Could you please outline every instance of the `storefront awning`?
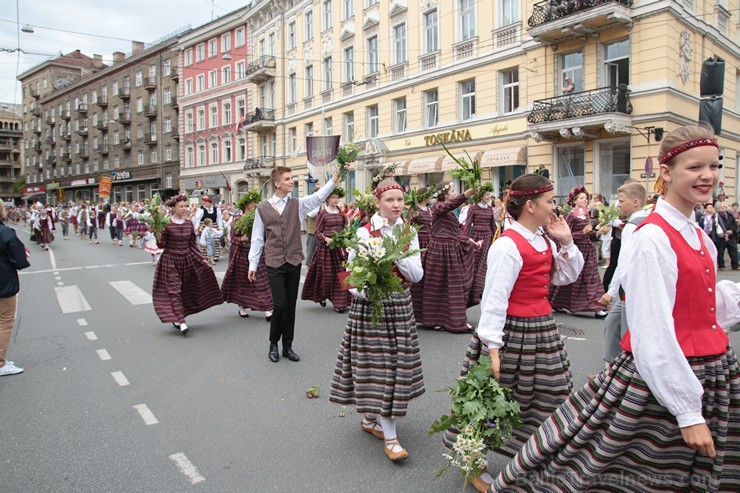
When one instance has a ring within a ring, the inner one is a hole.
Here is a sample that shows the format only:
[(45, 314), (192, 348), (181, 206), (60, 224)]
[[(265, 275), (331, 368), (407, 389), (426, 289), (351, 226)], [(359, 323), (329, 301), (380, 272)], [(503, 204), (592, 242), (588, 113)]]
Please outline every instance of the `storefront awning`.
[(441, 170), (441, 166), (442, 156), (434, 156), (430, 157), (418, 158), (410, 161), (406, 170), (406, 174), (411, 175), (440, 172)]
[[(461, 151), (461, 152), (452, 153), (456, 158), (472, 162), (471, 160), (480, 160), (483, 151), (479, 151), (469, 152)], [(458, 165), (450, 156), (446, 156), (442, 162), (442, 166), (441, 167), (442, 171), (450, 170), (458, 166)]]
[(523, 146), (519, 147), (512, 147), (490, 150), (483, 153), (480, 162), (481, 168), (487, 168), (505, 166), (526, 165), (527, 161), (527, 156), (526, 147)]
[(409, 163), (412, 161), (399, 161), (401, 162), (396, 162), (396, 167), (394, 173), (394, 175), (399, 176), (409, 175), (408, 169)]
[(23, 200), (27, 200), (33, 197), (40, 195), (45, 195), (45, 192), (31, 192), (23, 195), (22, 198)]

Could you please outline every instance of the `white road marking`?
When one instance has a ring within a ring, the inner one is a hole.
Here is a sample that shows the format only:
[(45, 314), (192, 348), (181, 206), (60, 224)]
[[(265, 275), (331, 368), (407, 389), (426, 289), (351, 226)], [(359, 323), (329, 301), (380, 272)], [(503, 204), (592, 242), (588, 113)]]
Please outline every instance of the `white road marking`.
[(18, 317), (19, 309), (18, 311), (19, 298), (20, 297), (16, 296), (16, 303), (15, 310), (14, 319), (17, 319)]
[(53, 274), (55, 275), (59, 275), (59, 272), (58, 271), (54, 271)]
[(152, 296), (132, 282), (130, 281), (112, 281), (108, 283), (115, 289), (133, 305), (152, 304)]
[(151, 262), (149, 261), (144, 261), (142, 262), (133, 262), (123, 264), (126, 266), (138, 265), (151, 264)]
[(223, 272), (215, 272), (216, 277), (220, 280), (224, 280), (223, 279), (225, 276), (225, 271)]
[(83, 318), (79, 319), (77, 319), (77, 322), (79, 326), (86, 326), (88, 325), (87, 321)]
[(187, 476), (192, 484), (196, 484), (201, 482), (206, 479), (202, 476), (201, 476), (195, 467), (185, 455), (184, 453), (175, 453), (177, 454), (170, 455), (169, 458), (174, 461), (179, 470), (186, 476)]
[(57, 285), (60, 286), (64, 286), (64, 283), (62, 282), (57, 282)]
[(23, 271), (19, 272), (19, 275), (24, 275), (44, 273), (54, 272), (56, 275), (60, 271), (66, 271), (81, 270), (84, 268), (82, 267), (68, 267), (70, 268), (50, 269), (41, 270), (33, 271)]
[(136, 409), (146, 425), (151, 425), (158, 424), (159, 422), (148, 407), (144, 404), (140, 404), (138, 405), (134, 405), (133, 408)]
[(126, 378), (122, 372), (118, 371), (116, 372), (112, 372), (111, 374), (114, 379), (118, 384), (120, 386), (128, 386), (129, 382)]
[(70, 313), (93, 310), (92, 309), (82, 293), (76, 285), (60, 287), (55, 288), (56, 295), (60, 306), (63, 313)]
[(106, 361), (112, 359), (110, 355), (106, 349), (99, 349), (101, 350), (96, 350), (96, 352), (102, 361)]
[(55, 276), (55, 280), (60, 281), (61, 279), (61, 277), (59, 276)]
[(49, 247), (47, 251), (48, 251), (50, 258), (50, 263), (52, 270), (56, 270), (56, 263), (55, 256), (52, 250), (53, 249)]
[(86, 335), (87, 339), (93, 341), (98, 339), (95, 333), (93, 332), (85, 332), (85, 337)]

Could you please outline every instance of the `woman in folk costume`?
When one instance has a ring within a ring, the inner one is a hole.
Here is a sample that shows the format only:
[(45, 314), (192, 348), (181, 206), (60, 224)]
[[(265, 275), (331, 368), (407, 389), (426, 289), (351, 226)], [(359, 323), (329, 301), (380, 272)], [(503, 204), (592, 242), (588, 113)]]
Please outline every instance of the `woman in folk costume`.
[(580, 275), (574, 283), (560, 286), (552, 285), (549, 297), (553, 310), (560, 312), (564, 311), (577, 312), (593, 312), (599, 318), (603, 318), (607, 315), (599, 301), (605, 293), (598, 269), (598, 254), (595, 244), (599, 234), (594, 228), (589, 214), (588, 205), (591, 197), (584, 187), (577, 187), (569, 194), (568, 203), (573, 209), (566, 215), (565, 220), (571, 230), (574, 241), (583, 256), (585, 263)]
[(248, 215), (252, 215), (257, 205), (263, 199), (258, 191), (250, 191), (243, 195), (237, 203), (237, 209), (242, 210), (242, 216), (234, 215), (230, 227), (230, 239), (231, 249), (229, 265), (225, 274), (221, 288), (224, 300), (229, 303), (234, 303), (239, 306), (238, 315), (243, 318), (249, 318), (248, 310), (265, 312), (266, 321), (271, 321), (273, 302), (264, 256), (261, 256), (256, 273), (255, 282), (248, 281), (249, 261), (248, 256), (251, 245), (251, 228), (245, 229), (240, 221)]
[[(427, 248), (431, 238), (431, 232), (432, 214), (429, 205), (431, 198), (431, 192), (426, 188), (420, 188), (417, 193), (426, 197), (419, 201), (419, 206), (418, 211), (412, 212), (409, 218), (410, 222), (418, 228), (417, 234), (420, 248), (425, 251), (421, 252), (423, 266)], [(423, 310), (424, 282), (424, 277), (420, 281), (411, 285), (411, 292), (415, 314), (421, 314)]]
[(710, 130), (695, 125), (672, 130), (661, 142), (659, 186), (664, 196), (633, 234), (627, 258), (620, 259), (629, 329), (622, 342), (623, 352), (614, 363), (575, 393), (548, 418), (494, 482), (494, 491), (592, 492), (595, 484), (608, 484), (609, 492), (633, 492), (680, 491), (723, 492), (740, 491), (740, 368), (725, 331), (740, 320), (740, 286), (729, 281), (716, 282), (715, 248), (710, 239), (697, 225), (693, 217), (694, 205), (709, 201), (718, 182), (720, 165), (717, 143)]
[(154, 308), (160, 320), (164, 323), (171, 322), (184, 336), (190, 330), (184, 321), (187, 316), (217, 305), (223, 302), (217, 279), (214, 272), (197, 248), (194, 228), (188, 217), (187, 196), (179, 195), (170, 199), (167, 203), (173, 214), (171, 220), (157, 238), (157, 242), (164, 250), (155, 270), (152, 293)]
[(473, 283), (468, 295), (467, 306), (471, 307), (479, 304), (485, 286), (487, 267), (487, 255), (492, 242), (496, 226), (494, 210), (491, 204), (492, 196), (492, 186), (488, 185), (481, 189), (476, 198), (480, 200), (468, 208), (465, 220), (465, 234), (476, 242), (478, 246), (475, 252)]
[(461, 235), (459, 222), (453, 211), (477, 192), (471, 188), (462, 194), (456, 195), (450, 184), (438, 187), (435, 196), (437, 202), (431, 208), (432, 215), (431, 236), (424, 259), (425, 274), (424, 279), (424, 291), (422, 301), (423, 310), (414, 314), (421, 326), (458, 333), (471, 331), (472, 327), (467, 322), (466, 310), (468, 293), (473, 282), (473, 269), (475, 242), (470, 238)]
[[(396, 262), (396, 266), (405, 283), (403, 292), (393, 294), (383, 300), (384, 317), (376, 324), (372, 323), (373, 305), (356, 290), (352, 290), (354, 297), (339, 352), (332, 382), (330, 401), (345, 405), (356, 405), (358, 413), (366, 414), (361, 423), (362, 430), (384, 440), (384, 452), (393, 462), (404, 460), (409, 454), (399, 443), (396, 431), (396, 420), (406, 415), (408, 402), (425, 393), (418, 336), (408, 284), (422, 279), (423, 275), (420, 253)], [(375, 190), (375, 200), (378, 210), (367, 225), (358, 229), (356, 234), (361, 238), (393, 234), (393, 230), (403, 224), (402, 214), (404, 207), (403, 188), (392, 178), (384, 178)], [(414, 238), (408, 248), (419, 249), (418, 238)], [(354, 256), (354, 252), (350, 252), (350, 261)]]
[(49, 247), (54, 240), (54, 236), (52, 230), (53, 226), (52, 219), (45, 209), (41, 209), (35, 223), (36, 234), (38, 243), (42, 246), (44, 250), (48, 250)]
[[(139, 220), (139, 204), (133, 201), (130, 205), (129, 213), (124, 216), (125, 221), (126, 219), (125, 233), (131, 236), (129, 246), (134, 247), (140, 238), (142, 238), (148, 230), (146, 222)], [(143, 248), (141, 242), (137, 247)]]
[[(584, 263), (583, 257), (574, 243), (568, 225), (554, 213), (555, 207), (553, 185), (548, 179), (536, 174), (526, 174), (512, 181), (504, 206), (507, 215), (505, 232), (495, 240), (487, 253), (487, 271), (481, 305), (481, 316), (478, 327), (470, 342), (462, 372), (462, 376), (478, 361), (482, 353), (488, 353), (492, 360), (491, 372), (502, 385), (512, 389), (514, 399), (520, 404), (522, 427), (515, 430), (512, 439), (496, 451), (512, 457), (539, 426), (568, 396), (572, 388), (570, 366), (565, 348), (553, 318), (547, 295), (549, 284), (559, 285), (571, 283), (577, 278)], [(486, 491), (492, 480), (487, 473), (472, 482), (479, 491)], [(444, 439), (445, 446), (451, 447), (456, 440), (457, 430), (448, 430)], [(554, 242), (545, 236), (545, 232), (561, 244), (559, 252)]]
[(347, 259), (347, 251), (342, 247), (331, 248), (332, 234), (345, 228), (348, 222), (347, 218), (338, 208), (338, 203), (345, 193), (341, 187), (336, 187), (325, 202), (325, 208), (318, 213), (315, 233), (317, 245), (304, 282), (301, 299), (319, 303), (322, 307), (326, 307), (326, 300), (330, 300), (336, 313), (344, 313), (345, 309), (351, 304), (352, 296), (348, 290), (344, 289), (338, 276), (339, 272), (344, 271), (344, 263)]

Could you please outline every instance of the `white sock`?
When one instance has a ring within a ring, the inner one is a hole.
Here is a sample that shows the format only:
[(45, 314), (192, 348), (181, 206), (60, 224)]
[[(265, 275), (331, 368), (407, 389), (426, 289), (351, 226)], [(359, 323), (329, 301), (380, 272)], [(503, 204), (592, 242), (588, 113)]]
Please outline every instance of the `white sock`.
[(273, 312), (272, 310), (265, 312), (265, 316), (268, 317), (272, 316)]
[(380, 416), (379, 421), (384, 433), (385, 442), (385, 446), (394, 452), (400, 452), (404, 449), (397, 443), (393, 444), (390, 448), (388, 442), (392, 440), (397, 440), (396, 425), (396, 418), (389, 418)]
[(185, 322), (184, 322), (180, 324), (180, 331), (187, 330), (188, 328)]

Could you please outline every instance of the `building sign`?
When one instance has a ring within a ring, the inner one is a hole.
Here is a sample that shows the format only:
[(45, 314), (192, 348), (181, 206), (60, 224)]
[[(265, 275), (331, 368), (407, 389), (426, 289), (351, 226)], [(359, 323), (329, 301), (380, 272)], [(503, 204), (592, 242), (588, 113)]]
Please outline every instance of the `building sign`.
[(131, 175), (129, 171), (112, 171), (111, 174), (112, 179), (116, 181), (120, 180), (124, 180), (131, 179)]
[(86, 179), (77, 179), (79, 180), (75, 180), (71, 181), (70, 186), (79, 186), (88, 184)]
[(497, 124), (490, 128), (489, 130), (489, 134), (493, 136), (497, 136), (503, 133), (507, 133), (509, 130), (508, 124), (503, 125), (503, 126)]
[(458, 142), (468, 141), (472, 140), (471, 134), (469, 129), (461, 129), (432, 135), (424, 136), (425, 144), (426, 146)]
[(46, 185), (47, 190), (52, 190), (59, 189), (60, 186), (58, 182), (51, 182)]
[(46, 188), (45, 184), (41, 186), (35, 186), (25, 187), (23, 188), (23, 192), (24, 194), (33, 193), (45, 193), (46, 189)]
[(187, 178), (183, 180), (185, 189), (190, 190), (204, 188), (227, 188), (227, 183), (225, 177), (219, 174), (220, 175), (213, 175), (196, 178)]

